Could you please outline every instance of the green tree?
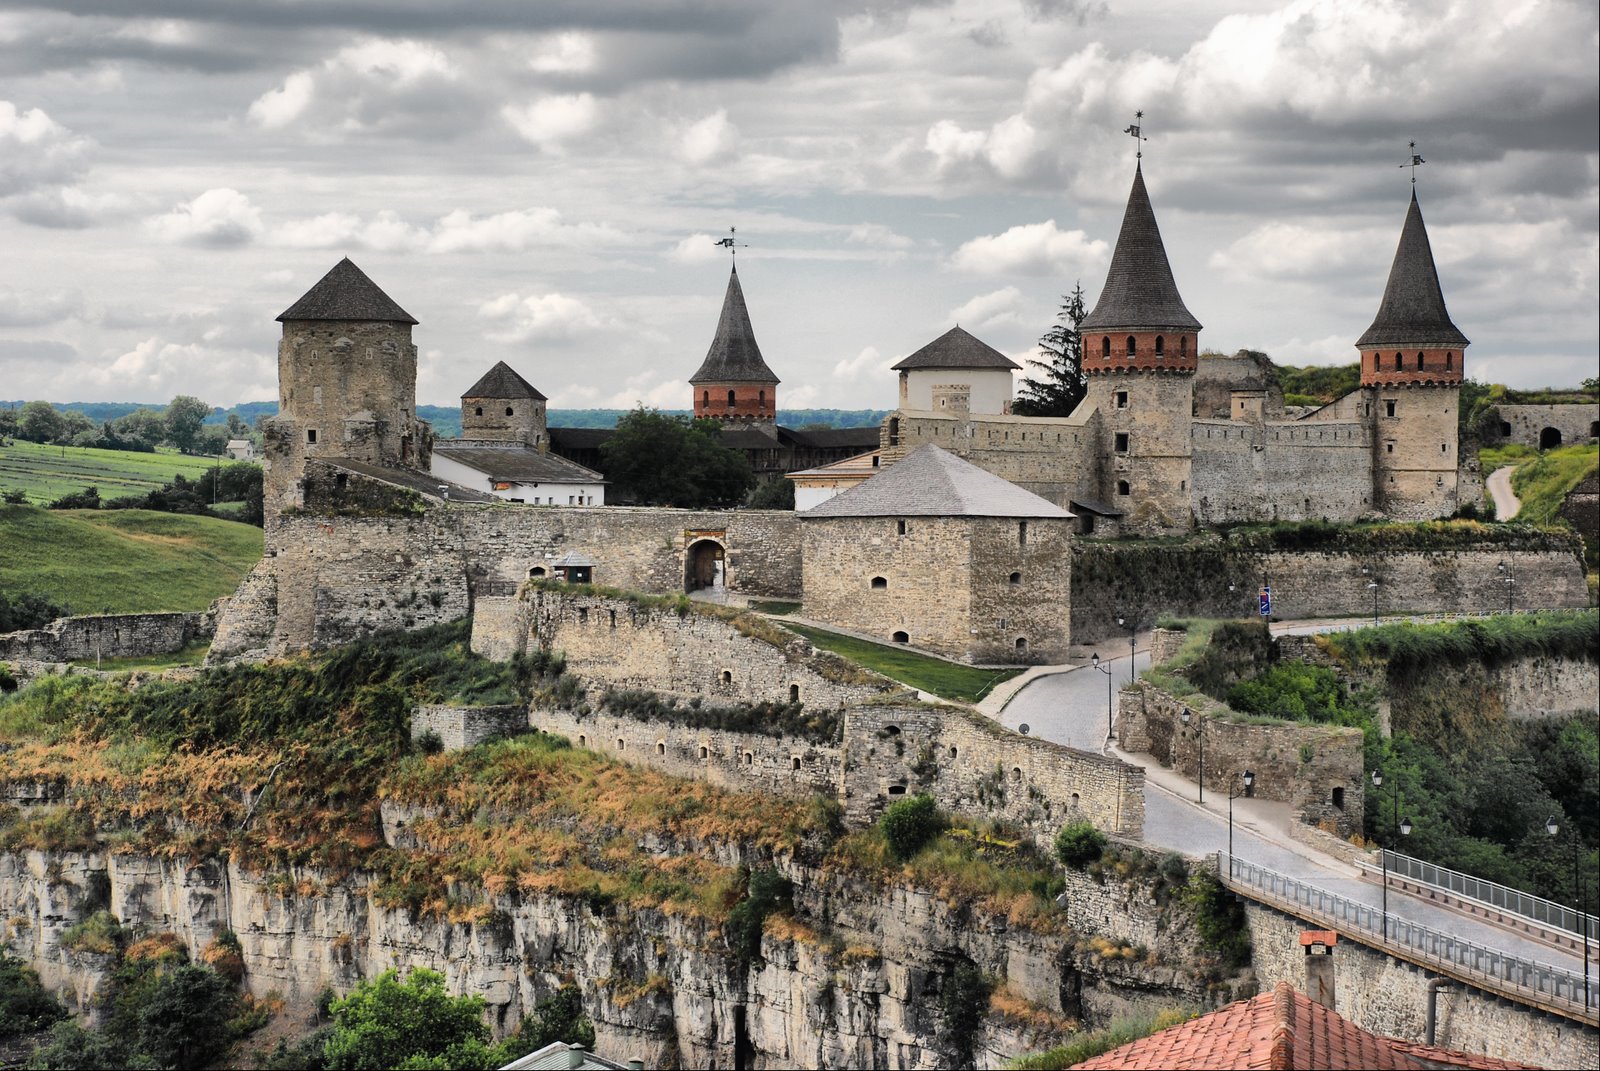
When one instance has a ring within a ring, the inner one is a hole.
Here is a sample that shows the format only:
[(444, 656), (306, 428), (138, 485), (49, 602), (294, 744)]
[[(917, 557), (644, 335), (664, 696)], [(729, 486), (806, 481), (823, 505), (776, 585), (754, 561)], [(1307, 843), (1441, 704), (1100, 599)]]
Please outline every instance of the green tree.
[(1105, 836), (1089, 822), (1077, 822), (1063, 826), (1058, 832), (1054, 841), (1055, 856), (1065, 865), (1079, 870), (1100, 859), (1107, 842)]
[(752, 473), (744, 453), (721, 446), (721, 427), (712, 420), (692, 420), (641, 407), (619, 419), (615, 433), (601, 448), (605, 473), (617, 493), (624, 499), (655, 505), (672, 505), (690, 508), (728, 508), (740, 503), (751, 486)]
[(946, 828), (946, 819), (939, 813), (933, 797), (924, 793), (889, 805), (880, 821), (880, 826), (892, 854), (902, 861), (909, 860)]
[(484, 1001), (480, 995), (452, 997), (445, 990), (443, 974), (415, 967), (402, 982), (394, 968), (361, 985), (331, 1006), (334, 1028), (324, 1050), (326, 1066), (334, 1071), (383, 1071), (394, 1068), (493, 1068), (503, 1054), (488, 1044), (490, 1032), (483, 1018)]
[(1037, 377), (1025, 378), (1013, 407), (1015, 414), (1034, 416), (1061, 417), (1069, 416), (1086, 394), (1086, 379), (1082, 370), (1082, 341), (1080, 326), (1087, 313), (1080, 281), (1071, 294), (1064, 297), (1056, 322), (1039, 340), (1040, 355), (1046, 360), (1029, 360), (1029, 366), (1038, 370)]
[(773, 476), (763, 480), (756, 486), (749, 499), (748, 507), (754, 509), (791, 510), (795, 509), (795, 485), (792, 481), (782, 476)]
[(17, 438), (40, 443), (50, 443), (57, 440), (65, 426), (61, 414), (48, 402), (36, 400), (27, 402), (23, 407), (17, 419)]
[(42, 987), (36, 972), (27, 964), (7, 951), (0, 950), (0, 1040), (40, 1030), (65, 1017), (67, 1013), (56, 999)]
[(166, 440), (183, 452), (190, 452), (194, 447), (202, 425), (212, 409), (194, 396), (180, 395), (173, 398), (166, 408), (164, 419)]

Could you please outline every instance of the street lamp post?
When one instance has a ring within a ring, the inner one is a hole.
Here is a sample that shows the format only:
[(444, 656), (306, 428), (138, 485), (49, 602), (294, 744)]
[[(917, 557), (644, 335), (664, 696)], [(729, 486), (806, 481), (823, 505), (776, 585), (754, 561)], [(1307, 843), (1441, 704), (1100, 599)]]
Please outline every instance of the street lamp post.
[(1126, 627), (1130, 633), (1130, 685), (1136, 681), (1136, 667), (1135, 662), (1137, 623), (1137, 619), (1128, 619), (1120, 615), (1116, 618), (1116, 622), (1119, 627)]
[[(1204, 794), (1204, 716), (1201, 714), (1197, 729), (1197, 733), (1199, 741), (1199, 773), (1198, 782), (1199, 792), (1198, 801), (1203, 804)], [(1187, 727), (1195, 715), (1190, 708), (1184, 707), (1181, 714), (1181, 721)]]
[[(1383, 940), (1387, 943), (1388, 935), (1387, 888), (1387, 852), (1380, 843), (1380, 857), (1382, 864), (1382, 894)], [(1401, 836), (1409, 836), (1412, 826), (1409, 816), (1402, 821), (1399, 817), (1399, 788), (1397, 784), (1394, 791), (1394, 811), (1396, 827)], [(1370, 776), (1374, 787), (1382, 787), (1383, 775), (1375, 768)]]
[(1231, 870), (1233, 851), (1233, 801), (1240, 796), (1247, 794), (1253, 785), (1254, 775), (1251, 770), (1245, 769), (1242, 776), (1243, 791), (1235, 791), (1230, 788), (1229, 799), (1229, 823), (1228, 850)]
[(1104, 674), (1107, 678), (1107, 741), (1113, 737), (1113, 672), (1108, 664), (1103, 666), (1097, 652), (1092, 654), (1091, 661), (1092, 668)]
[[(1588, 917), (1584, 909), (1582, 890), (1582, 872), (1579, 861), (1581, 838), (1575, 833), (1573, 837), (1573, 860), (1574, 894), (1577, 919), (1580, 927), (1580, 941), (1583, 947), (1584, 969), (1584, 1007), (1586, 1014), (1591, 1005), (1591, 995)], [(1547, 819), (1546, 826), (1547, 833), (1553, 838), (1559, 833), (1560, 826), (1553, 814)]]
[(1380, 582), (1373, 569), (1369, 566), (1364, 566), (1361, 574), (1370, 578), (1366, 586), (1372, 595), (1373, 615), (1374, 627), (1379, 626), (1378, 597)]
[(1513, 613), (1513, 598), (1515, 581), (1514, 570), (1514, 565), (1503, 560), (1497, 563), (1497, 579), (1504, 585), (1506, 596), (1506, 614)]

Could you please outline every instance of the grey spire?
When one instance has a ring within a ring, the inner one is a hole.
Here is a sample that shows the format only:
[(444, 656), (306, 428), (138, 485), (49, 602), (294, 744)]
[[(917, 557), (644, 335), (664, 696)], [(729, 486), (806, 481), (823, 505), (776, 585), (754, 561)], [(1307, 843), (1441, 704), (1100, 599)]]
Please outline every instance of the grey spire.
[(1452, 322), (1446, 308), (1419, 203), (1414, 190), (1377, 317), (1355, 344), (1359, 347), (1401, 346), (1406, 347), (1434, 345), (1462, 348), (1470, 343)]
[(295, 303), (276, 318), (280, 322), (305, 321), (344, 321), (401, 323), (414, 325), (419, 323), (399, 306), (346, 256)]
[(1170, 328), (1198, 331), (1202, 326), (1185, 306), (1177, 289), (1142, 175), (1142, 166), (1137, 168), (1106, 282), (1092, 312), (1082, 321), (1081, 330), (1144, 328)]
[(495, 365), (460, 397), (467, 398), (506, 399), (527, 398), (543, 401), (547, 398), (502, 360)]
[(750, 383), (775, 385), (781, 382), (765, 363), (755, 339), (736, 269), (731, 274), (715, 336), (704, 361), (697, 372), (688, 380), (692, 384)]

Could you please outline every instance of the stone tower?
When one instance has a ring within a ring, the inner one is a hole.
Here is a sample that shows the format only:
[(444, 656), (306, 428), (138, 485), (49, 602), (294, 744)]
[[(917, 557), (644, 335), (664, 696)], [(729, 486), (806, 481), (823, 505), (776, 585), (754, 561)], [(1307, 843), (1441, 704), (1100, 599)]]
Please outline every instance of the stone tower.
[(1104, 502), (1123, 510), (1125, 532), (1178, 532), (1190, 529), (1193, 381), (1198, 364), (1198, 320), (1189, 312), (1178, 292), (1142, 175), (1138, 165), (1106, 282), (1092, 311), (1080, 325), (1087, 390), (1083, 404), (1100, 416), (1102, 471), (1098, 480)]
[(776, 428), (776, 387), (780, 381), (765, 363), (754, 336), (736, 268), (731, 273), (715, 336), (704, 362), (689, 380), (694, 392), (693, 409), (695, 418), (710, 417), (728, 425), (747, 425), (767, 429)]
[(1360, 354), (1364, 414), (1372, 423), (1374, 506), (1394, 519), (1425, 520), (1453, 513), (1458, 506), (1458, 410), (1465, 349), (1469, 342), (1451, 321), (1445, 304), (1421, 211), (1414, 190), (1377, 317), (1356, 344)]
[(279, 414), (266, 425), (265, 490), (267, 516), (302, 503), (306, 459), (324, 457), (394, 468), (428, 469), (432, 431), (415, 417), (416, 350), (410, 332), (417, 322), (346, 257), (279, 317), (284, 329), (279, 347)]
[(461, 397), (462, 438), (515, 442), (544, 450), (548, 448), (546, 397), (503, 361), (497, 363)]

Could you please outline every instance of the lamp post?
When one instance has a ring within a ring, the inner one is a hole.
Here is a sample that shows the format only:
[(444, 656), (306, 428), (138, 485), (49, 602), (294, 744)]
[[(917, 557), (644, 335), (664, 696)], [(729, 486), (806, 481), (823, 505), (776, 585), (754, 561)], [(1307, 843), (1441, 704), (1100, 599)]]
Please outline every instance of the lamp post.
[(1121, 615), (1116, 618), (1116, 622), (1119, 627), (1126, 627), (1130, 633), (1130, 685), (1136, 680), (1136, 668), (1135, 663), (1137, 619), (1128, 619)]
[(1380, 582), (1373, 569), (1369, 566), (1363, 566), (1361, 571), (1363, 576), (1367, 576), (1369, 580), (1366, 586), (1372, 595), (1373, 615), (1374, 627), (1379, 626), (1378, 597)]
[(1504, 585), (1506, 596), (1506, 614), (1513, 613), (1513, 598), (1515, 581), (1514, 570), (1514, 565), (1503, 560), (1497, 563), (1497, 579)]
[[(1204, 794), (1204, 716), (1201, 714), (1197, 730), (1199, 742), (1199, 773), (1198, 782), (1199, 792), (1198, 801), (1203, 804)], [(1195, 715), (1190, 708), (1184, 707), (1181, 714), (1181, 721), (1187, 727)]]
[(1246, 795), (1253, 785), (1254, 775), (1251, 770), (1245, 769), (1242, 776), (1243, 791), (1235, 791), (1230, 788), (1229, 799), (1229, 822), (1228, 851), (1230, 862), (1230, 874), (1232, 865), (1233, 851), (1233, 800), (1242, 795)]
[(1093, 669), (1104, 674), (1107, 679), (1107, 740), (1111, 740), (1113, 733), (1113, 672), (1108, 664), (1103, 666), (1097, 652), (1092, 654), (1091, 665)]
[[(1382, 894), (1383, 940), (1387, 943), (1388, 935), (1387, 890), (1387, 850), (1380, 845), (1380, 857), (1382, 864)], [(1399, 788), (1397, 784), (1394, 791), (1394, 811), (1397, 830), (1401, 836), (1409, 836), (1412, 826), (1409, 816), (1402, 821), (1399, 817)], [(1375, 768), (1370, 776), (1374, 787), (1382, 787), (1383, 775)]]
[[(1579, 861), (1581, 838), (1574, 832), (1573, 841), (1573, 863), (1574, 893), (1576, 912), (1580, 928), (1580, 941), (1583, 947), (1584, 969), (1584, 1006), (1586, 1014), (1591, 1005), (1591, 995), (1588, 917), (1584, 909), (1582, 890), (1582, 872)], [(1560, 826), (1553, 814), (1547, 820), (1545, 827), (1548, 834), (1553, 838), (1559, 833)]]

